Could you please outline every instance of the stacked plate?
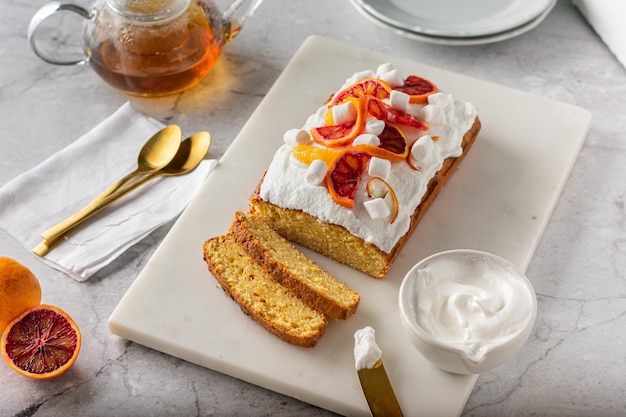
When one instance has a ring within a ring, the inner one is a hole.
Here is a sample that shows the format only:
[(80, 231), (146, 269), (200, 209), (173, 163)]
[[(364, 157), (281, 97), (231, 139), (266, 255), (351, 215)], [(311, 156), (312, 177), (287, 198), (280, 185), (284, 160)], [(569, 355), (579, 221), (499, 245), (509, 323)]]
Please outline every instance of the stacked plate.
[(532, 29), (544, 20), (558, 0), (436, 0), (350, 0), (355, 8), (368, 19), (401, 35), (422, 41), (432, 43), (454, 45), (469, 45), (496, 42), (518, 36)]

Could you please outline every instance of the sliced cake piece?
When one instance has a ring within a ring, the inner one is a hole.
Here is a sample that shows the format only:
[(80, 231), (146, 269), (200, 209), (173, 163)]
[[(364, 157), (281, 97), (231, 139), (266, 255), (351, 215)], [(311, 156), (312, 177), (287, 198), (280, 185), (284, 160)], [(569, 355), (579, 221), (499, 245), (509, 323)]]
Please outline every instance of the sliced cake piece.
[(289, 289), (295, 295), (308, 305), (335, 319), (346, 319), (356, 311), (360, 300), (360, 295), (354, 290), (349, 288), (305, 255), (270, 227), (264, 220), (242, 212), (237, 212), (231, 227), (230, 232), (249, 254), (258, 263), (278, 282)]
[(204, 258), (208, 265), (209, 269), (218, 281), (225, 292), (240, 306), (241, 310), (267, 330), (286, 342), (303, 347), (313, 347), (324, 334), (327, 323), (326, 316), (305, 304), (283, 286), (274, 280), (255, 260), (250, 257), (231, 235), (214, 237), (205, 242), (203, 246)]

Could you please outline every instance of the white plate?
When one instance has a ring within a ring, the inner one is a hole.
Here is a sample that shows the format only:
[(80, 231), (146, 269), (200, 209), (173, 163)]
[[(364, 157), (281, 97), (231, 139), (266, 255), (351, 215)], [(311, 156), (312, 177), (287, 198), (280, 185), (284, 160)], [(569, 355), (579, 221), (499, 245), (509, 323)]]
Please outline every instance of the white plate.
[(354, 0), (366, 11), (380, 20), (394, 26), (410, 32), (429, 35), (456, 37), (472, 37), (489, 35), (509, 30), (527, 23), (541, 14), (550, 4), (552, 0), (440, 0), (436, 1), (428, 0)]
[(360, 0), (350, 0), (354, 7), (365, 17), (376, 24), (391, 30), (396, 33), (402, 36), (424, 42), (436, 44), (461, 46), (466, 45), (477, 45), (498, 42), (519, 36), (533, 29), (541, 23), (548, 15), (552, 10), (556, 4), (556, 0), (552, 0), (546, 9), (537, 17), (522, 25), (509, 30), (489, 35), (461, 37), (430, 35), (406, 30), (400, 27), (394, 26), (369, 13), (367, 9), (362, 6)]
[[(407, 414), (418, 411), (425, 416), (459, 416), (477, 377), (452, 375), (433, 366), (417, 353), (403, 333), (398, 311), (398, 290), (402, 277), (418, 260), (445, 249), (468, 248), (492, 252), (525, 269), (583, 142), (590, 123), (590, 114), (585, 110), (432, 67), (312, 36), (305, 42), (272, 87), (207, 180), (108, 319), (111, 331), (121, 337), (344, 415), (370, 415), (353, 363), (353, 333), (368, 324), (375, 328), (385, 365), (401, 406)], [(355, 71), (375, 67), (390, 61), (404, 74), (422, 74), (443, 89), (475, 103), (484, 126), (473, 148), (426, 215), (384, 281), (376, 280), (306, 250), (308, 255), (363, 296), (357, 314), (345, 321), (331, 321), (323, 338), (311, 350), (284, 343), (244, 315), (230, 298), (225, 296), (203, 262), (201, 247), (206, 239), (226, 232), (236, 210), (247, 210), (248, 199), (281, 142), (284, 130), (301, 126), (311, 113)], [(294, 91), (298, 91), (298, 100), (293, 100)]]

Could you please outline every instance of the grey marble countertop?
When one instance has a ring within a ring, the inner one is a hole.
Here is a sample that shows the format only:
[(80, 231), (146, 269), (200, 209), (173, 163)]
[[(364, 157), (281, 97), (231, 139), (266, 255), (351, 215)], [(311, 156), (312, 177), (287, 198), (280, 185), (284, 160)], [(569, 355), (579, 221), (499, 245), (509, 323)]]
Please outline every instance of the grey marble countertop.
[[(220, 157), (304, 40), (314, 33), (587, 108), (594, 114), (591, 130), (527, 271), (533, 278), (540, 310), (533, 334), (518, 356), (493, 371), (480, 375), (464, 410), (464, 416), (609, 416), (626, 415), (626, 219), (626, 71), (569, 0), (561, 0), (543, 23), (523, 36), (493, 44), (460, 47), (427, 44), (403, 38), (364, 19), (349, 3), (331, 0), (282, 2), (266, 0), (239, 36), (225, 49), (215, 70), (196, 88), (185, 93), (155, 100), (131, 99), (138, 109), (164, 122), (177, 123), (187, 132), (209, 129), (216, 140), (210, 155)], [(0, 230), (0, 255), (15, 258), (33, 270), (40, 279), (46, 303), (55, 304), (70, 312), (79, 321), (84, 340), (80, 357), (70, 372), (55, 380), (40, 382), (21, 377), (0, 362), (0, 416), (82, 416), (311, 415), (333, 415), (326, 411), (110, 335), (106, 324), (108, 317), (173, 224), (166, 225), (151, 234), (83, 284), (41, 263), (36, 257)], [(41, 62), (29, 49), (26, 36), (29, 19), (44, 0), (6, 0), (0, 14), (0, 156), (0, 186), (72, 142), (130, 99), (107, 86), (87, 67), (58, 67)]]

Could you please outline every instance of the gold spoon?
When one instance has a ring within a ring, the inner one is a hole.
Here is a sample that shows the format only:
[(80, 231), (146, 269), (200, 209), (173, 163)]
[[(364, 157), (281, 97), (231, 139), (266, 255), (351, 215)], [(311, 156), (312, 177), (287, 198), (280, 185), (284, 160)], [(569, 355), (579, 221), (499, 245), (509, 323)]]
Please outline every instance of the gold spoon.
[[(97, 197), (85, 207), (81, 211), (89, 210), (98, 205), (101, 201), (114, 192), (131, 179), (136, 176), (146, 174), (157, 171), (163, 168), (174, 158), (181, 143), (182, 136), (182, 132), (179, 126), (174, 125), (170, 125), (165, 127), (153, 135), (143, 146), (138, 156), (136, 169), (125, 176)], [(67, 228), (73, 224), (78, 214), (76, 214), (45, 231), (40, 235), (45, 239), (49, 239), (56, 234), (63, 233)]]
[(39, 256), (44, 256), (51, 249), (69, 232), (77, 226), (131, 191), (151, 180), (160, 176), (176, 176), (188, 173), (195, 169), (203, 160), (211, 145), (211, 135), (207, 132), (198, 132), (181, 142), (180, 146), (176, 154), (169, 164), (157, 171), (150, 173), (119, 189), (103, 199), (96, 205), (86, 210), (82, 210), (73, 216), (74, 220), (71, 224), (68, 223), (62, 230), (46, 239), (32, 250)]

